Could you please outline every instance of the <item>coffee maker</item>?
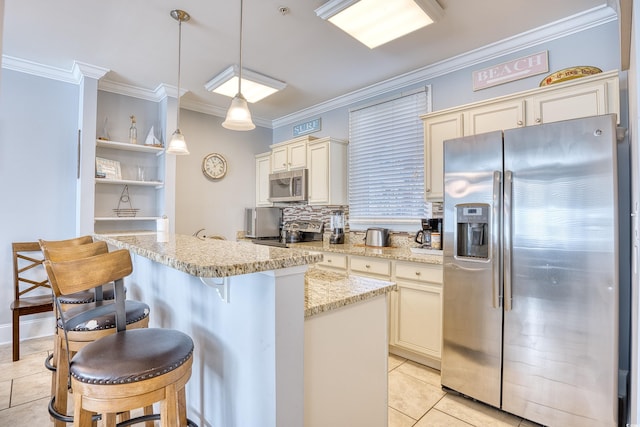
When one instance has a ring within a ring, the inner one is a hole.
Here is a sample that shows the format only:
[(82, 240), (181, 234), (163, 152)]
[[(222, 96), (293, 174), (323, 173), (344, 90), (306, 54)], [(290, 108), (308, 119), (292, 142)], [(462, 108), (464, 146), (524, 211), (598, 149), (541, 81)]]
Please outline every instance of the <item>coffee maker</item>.
[(344, 227), (345, 223), (344, 218), (344, 212), (341, 210), (337, 210), (332, 212), (330, 219), (331, 234), (329, 240), (329, 244), (344, 244)]
[(420, 244), (422, 248), (435, 249), (441, 249), (442, 218), (433, 218), (429, 219), (422, 219), (421, 221), (422, 229), (418, 231), (415, 237), (415, 242)]

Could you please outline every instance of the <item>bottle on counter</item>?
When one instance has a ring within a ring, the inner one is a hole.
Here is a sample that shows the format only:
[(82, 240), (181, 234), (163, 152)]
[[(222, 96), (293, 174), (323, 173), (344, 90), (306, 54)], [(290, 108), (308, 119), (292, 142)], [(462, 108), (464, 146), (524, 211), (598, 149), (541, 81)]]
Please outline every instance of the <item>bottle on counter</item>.
[(129, 130), (129, 143), (133, 144), (137, 144), (137, 136), (136, 119), (134, 115), (130, 115), (131, 122), (131, 126)]

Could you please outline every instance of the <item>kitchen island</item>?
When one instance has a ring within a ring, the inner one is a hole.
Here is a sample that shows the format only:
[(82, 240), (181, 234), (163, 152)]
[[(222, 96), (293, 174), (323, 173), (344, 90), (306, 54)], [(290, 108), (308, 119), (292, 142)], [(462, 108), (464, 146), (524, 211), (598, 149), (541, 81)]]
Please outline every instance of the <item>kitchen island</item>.
[[(131, 250), (135, 270), (127, 279), (128, 298), (142, 300), (151, 306), (150, 326), (179, 329), (191, 336), (195, 343), (193, 374), (187, 386), (188, 416), (201, 426), (321, 426), (337, 395), (340, 409), (347, 418), (363, 412), (361, 404), (380, 406), (375, 425), (386, 426), (386, 404), (386, 293), (396, 288), (394, 283), (327, 274), (307, 267), (323, 257), (303, 251), (254, 245), (250, 243), (199, 239), (193, 236), (169, 235), (166, 239), (151, 235), (95, 235), (114, 247)], [(363, 399), (354, 399), (348, 394), (364, 390)], [(354, 365), (355, 360), (365, 356), (362, 351), (375, 353)]]

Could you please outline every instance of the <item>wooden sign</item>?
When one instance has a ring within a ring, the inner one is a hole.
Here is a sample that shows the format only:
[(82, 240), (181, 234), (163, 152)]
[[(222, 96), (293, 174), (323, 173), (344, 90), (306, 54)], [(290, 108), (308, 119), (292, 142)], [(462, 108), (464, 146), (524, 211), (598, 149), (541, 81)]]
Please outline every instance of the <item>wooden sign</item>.
[(313, 120), (293, 126), (293, 135), (294, 137), (303, 135), (318, 131), (321, 129), (321, 120), (322, 119), (318, 118)]
[(510, 61), (487, 68), (473, 72), (473, 90), (475, 91), (540, 74), (548, 72), (548, 50)]

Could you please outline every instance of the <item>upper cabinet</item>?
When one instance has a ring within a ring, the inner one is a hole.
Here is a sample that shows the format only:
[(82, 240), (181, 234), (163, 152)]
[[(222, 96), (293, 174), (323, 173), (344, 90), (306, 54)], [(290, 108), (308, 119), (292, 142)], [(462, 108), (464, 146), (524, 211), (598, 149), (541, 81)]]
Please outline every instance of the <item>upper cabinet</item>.
[(619, 99), (619, 85), (618, 72), (615, 70), (558, 84), (535, 89), (481, 102), (431, 113), (421, 116), (424, 124), (425, 174), (425, 198), (430, 201), (442, 201), (444, 196), (443, 181), (443, 142), (448, 139), (489, 132), (596, 115), (615, 114), (619, 117), (620, 106)]
[(262, 153), (255, 156), (255, 167), (256, 185), (255, 189), (256, 193), (256, 207), (269, 207), (273, 205), (269, 200), (269, 176), (271, 168), (271, 155), (270, 151), (265, 153)]
[(307, 150), (307, 166), (309, 170), (308, 189), (308, 205), (343, 205), (347, 204), (347, 141), (327, 137), (308, 142)]
[(307, 143), (318, 138), (310, 136), (304, 136), (276, 144), (271, 146), (271, 173), (293, 170), (296, 169), (302, 169), (307, 167)]

